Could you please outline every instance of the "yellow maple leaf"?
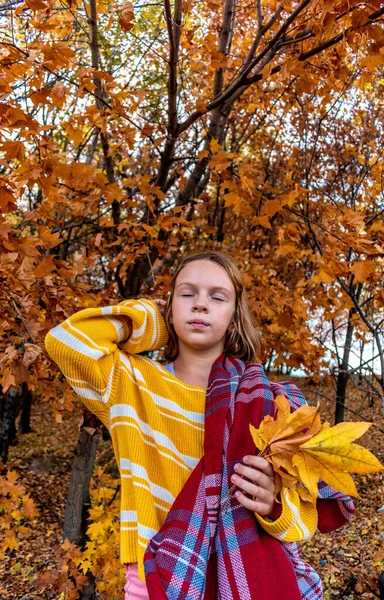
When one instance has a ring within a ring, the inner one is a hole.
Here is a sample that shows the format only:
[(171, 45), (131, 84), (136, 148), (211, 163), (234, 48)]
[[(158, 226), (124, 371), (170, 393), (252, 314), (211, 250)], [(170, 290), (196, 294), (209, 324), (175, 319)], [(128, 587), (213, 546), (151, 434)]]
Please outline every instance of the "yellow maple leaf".
[(319, 460), (314, 458), (309, 453), (299, 452), (293, 456), (293, 463), (297, 468), (301, 482), (309, 492), (313, 503), (315, 503), (318, 495), (318, 482), (320, 478), (326, 483), (342, 493), (360, 498), (352, 478), (349, 473), (345, 473), (334, 471), (328, 466)]
[(320, 479), (340, 492), (357, 497), (359, 496), (350, 473), (368, 473), (383, 470), (384, 468), (374, 455), (366, 449), (353, 442), (367, 431), (372, 423), (360, 422), (340, 423), (331, 428), (328, 423), (321, 423), (318, 407), (302, 406), (292, 413), (289, 402), (285, 396), (276, 396), (277, 415), (275, 419), (267, 415), (262, 421), (258, 429), (250, 425), (250, 431), (256, 446), (260, 451), (259, 455), (265, 458), (271, 463), (278, 477), (278, 484), (295, 489), (302, 498), (311, 499), (315, 504), (318, 494), (318, 483)]

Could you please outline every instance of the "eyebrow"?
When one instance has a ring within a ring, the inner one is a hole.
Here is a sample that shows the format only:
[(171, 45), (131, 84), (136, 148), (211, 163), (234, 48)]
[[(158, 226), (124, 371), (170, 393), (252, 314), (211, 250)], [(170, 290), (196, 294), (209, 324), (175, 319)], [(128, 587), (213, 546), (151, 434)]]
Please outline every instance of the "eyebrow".
[[(212, 291), (222, 291), (226, 292), (230, 294), (231, 293), (230, 290), (224, 287), (220, 286), (215, 286), (211, 288), (208, 288)], [(184, 285), (189, 286), (193, 288), (194, 288), (198, 287), (194, 284), (189, 282), (181, 282), (175, 287), (180, 287)]]

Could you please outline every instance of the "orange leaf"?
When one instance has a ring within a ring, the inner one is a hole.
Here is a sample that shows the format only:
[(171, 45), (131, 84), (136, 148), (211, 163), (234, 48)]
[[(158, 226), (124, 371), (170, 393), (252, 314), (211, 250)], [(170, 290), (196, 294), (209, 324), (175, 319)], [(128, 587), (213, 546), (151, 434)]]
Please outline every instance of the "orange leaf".
[(355, 278), (355, 282), (358, 283), (368, 281), (371, 276), (375, 273), (376, 267), (375, 262), (367, 260), (365, 261), (360, 261), (356, 262), (351, 266), (350, 271), (354, 274)]
[(221, 150), (221, 146), (217, 139), (213, 138), (210, 142), (210, 150), (212, 154), (216, 153)]
[(27, 368), (33, 364), (35, 362), (42, 351), (40, 347), (35, 344), (29, 343), (25, 343), (24, 346), (24, 353), (22, 361), (23, 365)]
[(13, 195), (8, 187), (1, 185), (0, 190), (0, 212), (7, 213), (14, 211), (17, 208), (16, 203), (16, 199)]
[(268, 216), (262, 216), (258, 217), (254, 217), (252, 220), (252, 224), (257, 226), (258, 225), (268, 229), (271, 229), (271, 225)]
[(134, 10), (132, 2), (125, 2), (121, 8), (120, 15), (118, 21), (121, 28), (124, 32), (130, 31), (134, 26)]
[(281, 204), (279, 200), (270, 200), (263, 205), (262, 210), (262, 214), (268, 216), (268, 217), (272, 217), (278, 212), (282, 209), (282, 208)]
[(34, 11), (36, 11), (45, 10), (49, 8), (47, 4), (41, 0), (25, 0), (25, 4)]
[(36, 278), (40, 278), (44, 277), (48, 275), (57, 269), (57, 266), (54, 261), (54, 257), (51, 255), (47, 255), (49, 256), (44, 256), (38, 265), (33, 272)]
[(6, 156), (7, 160), (16, 159), (20, 162), (24, 159), (24, 150), (25, 152), (24, 144), (20, 142), (15, 141), (13, 142), (4, 142), (1, 147), (0, 150), (6, 152)]
[(52, 233), (50, 229), (46, 228), (41, 232), (40, 237), (41, 241), (44, 243), (44, 247), (47, 249), (51, 249), (51, 248), (55, 247), (63, 241), (60, 237), (60, 233), (59, 231), (54, 233)]

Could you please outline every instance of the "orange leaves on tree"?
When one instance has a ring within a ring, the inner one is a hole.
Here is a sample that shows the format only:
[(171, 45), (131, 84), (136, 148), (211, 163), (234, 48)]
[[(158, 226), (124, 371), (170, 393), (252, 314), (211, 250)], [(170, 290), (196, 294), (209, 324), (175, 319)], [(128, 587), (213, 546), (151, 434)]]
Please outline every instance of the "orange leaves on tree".
[(318, 407), (303, 406), (291, 413), (289, 401), (282, 395), (276, 397), (277, 417), (265, 416), (258, 429), (250, 425), (250, 432), (257, 448), (261, 451), (260, 455), (270, 462), (280, 478), (281, 485), (295, 489), (302, 497), (315, 503), (318, 495), (318, 483), (320, 479), (340, 492), (357, 497), (359, 496), (350, 473), (370, 473), (383, 470), (384, 466), (369, 451), (353, 442), (367, 431), (371, 424), (363, 422), (346, 422), (330, 427), (328, 423), (321, 424)]
[(23, 142), (13, 141), (11, 142), (5, 142), (1, 145), (0, 150), (1, 152), (5, 152), (7, 160), (16, 159), (20, 162), (24, 159), (25, 148)]
[(0, 179), (0, 212), (4, 213), (8, 213), (13, 211), (17, 209), (16, 203), (16, 199), (13, 194), (10, 188), (4, 180)]
[(124, 574), (119, 558), (119, 523), (120, 501), (119, 488), (114, 478), (99, 469), (95, 474), (91, 484), (91, 507), (89, 511), (89, 519), (90, 523), (87, 530), (88, 541), (80, 557), (73, 559), (76, 566), (85, 574), (89, 568), (98, 579), (98, 591), (104, 593), (106, 598), (114, 597), (116, 589), (120, 589)]
[(117, 10), (120, 12), (118, 21), (121, 28), (124, 32), (130, 31), (134, 26), (134, 10), (132, 2), (127, 1)]
[(41, 0), (25, 0), (25, 2), (26, 6), (34, 11), (36, 11), (49, 10), (49, 6), (44, 2)]
[(54, 259), (53, 255), (47, 255), (42, 258), (38, 265), (34, 270), (34, 276), (38, 278), (44, 277), (50, 274), (57, 269), (57, 266)]
[(358, 283), (368, 281), (373, 274), (375, 273), (376, 269), (376, 263), (372, 261), (367, 260), (365, 261), (358, 261), (354, 263), (351, 267), (351, 271), (355, 278), (355, 282)]

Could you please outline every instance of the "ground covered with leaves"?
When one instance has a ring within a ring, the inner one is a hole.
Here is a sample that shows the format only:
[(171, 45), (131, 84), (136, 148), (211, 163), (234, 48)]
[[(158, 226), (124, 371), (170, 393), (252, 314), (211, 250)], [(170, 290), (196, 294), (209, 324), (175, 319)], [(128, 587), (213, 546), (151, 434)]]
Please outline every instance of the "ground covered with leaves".
[[(35, 403), (33, 407), (32, 425), (33, 433), (19, 437), (18, 444), (11, 449), (9, 467), (19, 474), (18, 480), (35, 503), (39, 513), (18, 536), (19, 546), (7, 552), (0, 564), (0, 600), (65, 600), (65, 590), (62, 586), (59, 592), (48, 583), (39, 589), (35, 586), (36, 579), (48, 573), (62, 572), (62, 581), (67, 577), (65, 553), (60, 550), (62, 525), (64, 520), (65, 502), (69, 482), (73, 452), (77, 439), (81, 411), (79, 407), (65, 417), (62, 424), (58, 427), (46, 404)], [(344, 599), (373, 599), (379, 597), (378, 576), (384, 569), (384, 509), (384, 477), (382, 473), (354, 477), (362, 500), (357, 501), (357, 513), (351, 524), (338, 531), (325, 535), (316, 534), (311, 541), (303, 546), (304, 558), (317, 569), (324, 582), (325, 600)], [(359, 442), (376, 454), (380, 461), (384, 463), (384, 419), (379, 401), (371, 402), (351, 389), (348, 398), (348, 409), (360, 413), (360, 417), (346, 410), (346, 420), (362, 420), (361, 416), (375, 424)], [(315, 387), (306, 380), (295, 380), (303, 390), (311, 405), (317, 401), (319, 392), (324, 396), (333, 396), (333, 390), (324, 384)], [(109, 462), (111, 454), (111, 442), (100, 440), (98, 452), (98, 465), (103, 467)], [(334, 403), (321, 397), (321, 413), (324, 419), (333, 422)], [(108, 474), (110, 484), (113, 471)], [(108, 487), (110, 495), (114, 492)]]

